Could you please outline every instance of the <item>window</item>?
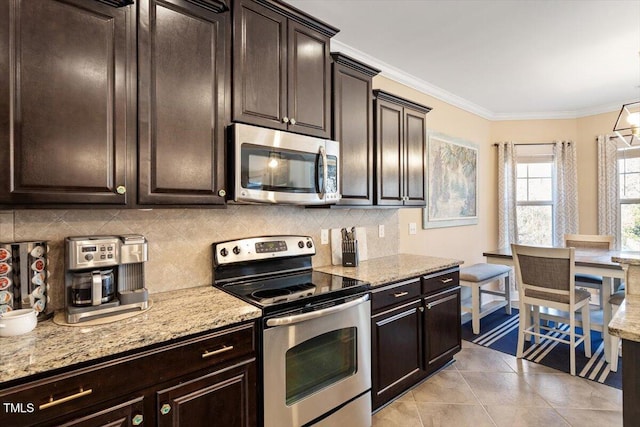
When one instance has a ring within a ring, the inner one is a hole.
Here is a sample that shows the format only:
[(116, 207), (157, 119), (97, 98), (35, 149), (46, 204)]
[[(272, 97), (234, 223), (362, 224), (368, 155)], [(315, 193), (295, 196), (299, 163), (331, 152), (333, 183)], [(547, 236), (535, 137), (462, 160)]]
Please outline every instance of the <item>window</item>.
[(626, 148), (618, 150), (618, 166), (620, 197), (620, 241), (622, 250), (632, 250), (636, 251), (640, 250), (640, 148), (634, 147), (632, 148)]
[(522, 244), (549, 245), (553, 244), (553, 162), (545, 156), (545, 159), (529, 159), (518, 157), (517, 164), (517, 188), (516, 192), (517, 210), (518, 242)]

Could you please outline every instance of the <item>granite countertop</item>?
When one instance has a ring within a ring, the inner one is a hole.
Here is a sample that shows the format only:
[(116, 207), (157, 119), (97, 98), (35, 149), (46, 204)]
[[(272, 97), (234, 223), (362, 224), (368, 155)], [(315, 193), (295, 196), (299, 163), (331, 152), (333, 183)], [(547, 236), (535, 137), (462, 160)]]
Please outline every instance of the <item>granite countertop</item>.
[(97, 326), (65, 326), (57, 325), (51, 320), (40, 322), (34, 330), (26, 334), (14, 337), (0, 337), (0, 388), (3, 383), (60, 368), (65, 368), (81, 363), (137, 349), (183, 337), (220, 328), (261, 317), (261, 310), (211, 286), (203, 286), (181, 290), (161, 293), (151, 295), (152, 308), (138, 315), (111, 323)]
[(626, 292), (625, 299), (622, 304), (614, 315), (612, 320), (608, 325), (610, 334), (632, 341), (640, 342), (640, 252), (622, 254), (619, 256), (612, 257), (612, 261), (625, 265), (629, 268), (626, 273)]
[(459, 266), (463, 261), (459, 260), (426, 256), (407, 254), (400, 254), (361, 261), (357, 267), (344, 267), (340, 265), (333, 265), (318, 267), (314, 267), (314, 270), (356, 279), (368, 282), (374, 287), (401, 280), (407, 279), (445, 269)]
[(625, 299), (613, 317), (608, 327), (611, 335), (617, 336), (623, 339), (640, 342), (640, 295), (626, 295)]

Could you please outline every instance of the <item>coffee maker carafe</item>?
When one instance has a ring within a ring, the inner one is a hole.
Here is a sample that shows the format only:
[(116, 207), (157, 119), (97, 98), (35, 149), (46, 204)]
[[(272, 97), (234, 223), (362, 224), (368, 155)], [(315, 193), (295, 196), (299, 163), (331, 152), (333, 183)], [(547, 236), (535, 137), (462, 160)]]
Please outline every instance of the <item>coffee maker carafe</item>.
[(144, 264), (148, 259), (148, 248), (146, 238), (140, 235), (124, 235), (120, 236), (96, 236), (66, 237), (65, 242), (65, 282), (67, 323), (74, 323), (121, 314), (126, 312), (139, 311), (148, 308), (148, 295), (144, 281)]

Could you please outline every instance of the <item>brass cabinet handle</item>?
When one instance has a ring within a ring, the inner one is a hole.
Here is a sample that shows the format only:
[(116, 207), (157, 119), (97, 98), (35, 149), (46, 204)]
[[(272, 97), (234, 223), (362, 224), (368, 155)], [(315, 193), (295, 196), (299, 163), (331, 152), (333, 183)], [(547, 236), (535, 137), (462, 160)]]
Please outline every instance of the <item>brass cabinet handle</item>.
[(74, 400), (92, 393), (92, 389), (83, 390), (82, 386), (78, 393), (65, 397), (60, 399), (54, 400), (52, 396), (50, 398), (48, 402), (40, 405), (38, 409), (42, 410), (73, 400)]
[(398, 298), (403, 296), (408, 295), (408, 292), (404, 291), (405, 292), (397, 292), (393, 294), (395, 298)]
[(290, 121), (288, 117), (284, 116), (286, 117), (283, 117), (282, 121), (284, 122), (282, 123), (289, 123), (289, 121)]
[(233, 350), (235, 348), (232, 346), (223, 346), (222, 348), (217, 350), (211, 351), (205, 351), (202, 355), (203, 359), (219, 354), (229, 351)]
[(449, 278), (445, 279), (441, 279), (441, 282), (444, 283), (449, 283), (453, 281), (453, 279), (452, 278)]
[(121, 185), (116, 188), (116, 190), (117, 194), (124, 195), (126, 192), (126, 187)]

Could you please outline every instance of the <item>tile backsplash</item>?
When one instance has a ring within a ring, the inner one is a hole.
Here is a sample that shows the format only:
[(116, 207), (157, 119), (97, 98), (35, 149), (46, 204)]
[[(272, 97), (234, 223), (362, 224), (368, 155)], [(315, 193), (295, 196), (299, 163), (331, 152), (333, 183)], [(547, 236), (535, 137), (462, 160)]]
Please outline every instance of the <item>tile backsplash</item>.
[[(195, 209), (109, 210), (105, 209), (89, 210), (82, 209), (66, 210), (21, 210), (0, 212), (0, 242), (39, 240), (49, 240), (49, 277), (51, 304), (54, 309), (63, 308), (64, 268), (63, 240), (67, 236), (141, 233), (149, 240), (149, 260), (146, 264), (146, 285), (151, 294), (159, 292), (212, 284), (212, 255), (211, 242), (261, 235), (284, 234), (310, 235), (316, 243), (317, 252), (313, 259), (314, 267), (331, 264), (330, 245), (320, 245), (320, 229), (360, 226), (367, 229), (367, 246), (369, 259), (398, 253), (399, 231), (398, 211), (394, 209), (308, 209), (290, 206), (246, 205), (230, 205), (225, 209)], [(378, 238), (378, 225), (385, 225), (385, 238)]]

